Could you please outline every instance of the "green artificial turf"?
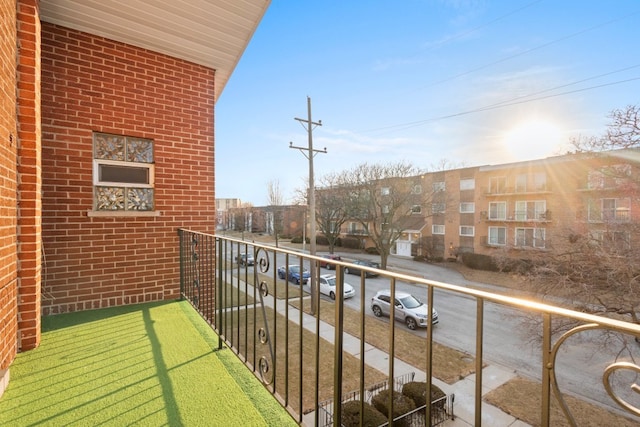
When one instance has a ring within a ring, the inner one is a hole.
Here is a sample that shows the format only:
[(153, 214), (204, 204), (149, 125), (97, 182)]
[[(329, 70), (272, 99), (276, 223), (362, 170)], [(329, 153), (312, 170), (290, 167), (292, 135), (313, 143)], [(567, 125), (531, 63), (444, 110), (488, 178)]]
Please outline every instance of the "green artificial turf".
[(42, 338), (40, 348), (19, 354), (10, 368), (10, 384), (0, 400), (0, 426), (105, 426), (139, 425), (144, 426), (293, 426), (298, 425), (228, 348), (217, 352), (217, 336), (188, 303), (175, 301), (127, 306), (44, 317), (42, 323)]

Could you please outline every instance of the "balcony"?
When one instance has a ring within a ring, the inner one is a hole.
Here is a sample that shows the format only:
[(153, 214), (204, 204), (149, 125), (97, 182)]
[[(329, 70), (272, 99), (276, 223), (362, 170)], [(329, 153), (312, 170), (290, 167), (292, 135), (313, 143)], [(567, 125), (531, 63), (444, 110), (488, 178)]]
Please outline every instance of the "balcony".
[(485, 187), (483, 193), (487, 196), (520, 196), (530, 194), (530, 195), (551, 193), (553, 191), (552, 186), (548, 183), (543, 183), (539, 184), (533, 184), (525, 186), (507, 186)]
[[(45, 317), (43, 339), (40, 349), (20, 354), (12, 367), (11, 385), (0, 401), (0, 425), (70, 424), (105, 425), (291, 425), (328, 426), (346, 417), (348, 411), (365, 409), (385, 389), (401, 392), (405, 383), (418, 383), (429, 397), (437, 387), (445, 397), (399, 414), (395, 397), (387, 402), (393, 416), (384, 416), (387, 422), (402, 426), (401, 416), (415, 425), (474, 426), (547, 425), (584, 425), (587, 419), (603, 419), (603, 425), (633, 425), (640, 421), (634, 375), (640, 368), (631, 360), (599, 348), (595, 357), (581, 342), (604, 331), (633, 344), (640, 331), (639, 325), (590, 315), (480, 289), (432, 281), (416, 275), (382, 270), (378, 278), (365, 278), (366, 266), (359, 276), (344, 276), (348, 261), (321, 260), (331, 263), (337, 278), (336, 295), (341, 295), (345, 280), (355, 286), (357, 295), (349, 300), (310, 296), (311, 285), (298, 286), (277, 275), (278, 266), (294, 264), (309, 268), (314, 277), (328, 272), (311, 266), (322, 258), (269, 245), (179, 230), (182, 301), (155, 303)], [(403, 323), (372, 317), (369, 303), (376, 284), (395, 291), (409, 289), (440, 314), (438, 325), (410, 332)], [(539, 319), (534, 335), (541, 337), (540, 346), (524, 345), (515, 349), (505, 346), (505, 338), (520, 333), (508, 323), (519, 316)], [(257, 263), (252, 266), (235, 264), (237, 254), (252, 253)], [(512, 357), (523, 362), (517, 369), (505, 368), (503, 359)], [(575, 326), (559, 332), (554, 325), (571, 320)], [(457, 329), (465, 338), (447, 342), (447, 335)], [(532, 363), (532, 373), (520, 374), (524, 366)], [(409, 271), (410, 264), (394, 266), (395, 270)]]
[(509, 210), (505, 212), (501, 212), (481, 211), (480, 214), (481, 218), (487, 221), (492, 222), (550, 222), (552, 219), (552, 212), (549, 210), (540, 211), (530, 210)]

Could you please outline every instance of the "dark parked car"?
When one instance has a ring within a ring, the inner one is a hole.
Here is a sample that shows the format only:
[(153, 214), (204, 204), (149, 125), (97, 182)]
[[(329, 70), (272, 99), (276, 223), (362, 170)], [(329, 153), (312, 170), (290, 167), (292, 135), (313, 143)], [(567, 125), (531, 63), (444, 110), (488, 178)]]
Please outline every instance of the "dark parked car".
[[(366, 260), (357, 260), (353, 262), (354, 266), (345, 267), (345, 273), (348, 274), (360, 275), (363, 270), (358, 266), (363, 266), (373, 268), (380, 268), (380, 265), (378, 263)], [(365, 277), (375, 277), (379, 275), (376, 273), (366, 271)]]
[[(325, 268), (329, 270), (335, 269), (335, 265), (330, 264), (332, 263), (321, 261), (319, 263), (320, 267)], [(338, 255), (334, 254), (326, 254), (322, 257), (331, 260), (341, 261), (341, 257)]]
[(236, 260), (238, 264), (251, 266), (255, 263), (253, 255), (244, 253), (246, 254), (241, 254), (236, 257)]
[(301, 284), (306, 284), (310, 277), (310, 272), (305, 269), (300, 273), (300, 265), (290, 265), (286, 267), (282, 266), (277, 270), (278, 278), (283, 279), (286, 277), (288, 281), (291, 281), (299, 285)]
[[(412, 295), (404, 292), (395, 292), (395, 309), (394, 313), (396, 319), (405, 322), (408, 328), (412, 330), (419, 326), (426, 327), (428, 323), (428, 306)], [(391, 295), (390, 290), (381, 290), (371, 299), (371, 308), (375, 316), (390, 315), (390, 309)], [(438, 315), (435, 309), (432, 309), (432, 320), (433, 326), (439, 322)]]

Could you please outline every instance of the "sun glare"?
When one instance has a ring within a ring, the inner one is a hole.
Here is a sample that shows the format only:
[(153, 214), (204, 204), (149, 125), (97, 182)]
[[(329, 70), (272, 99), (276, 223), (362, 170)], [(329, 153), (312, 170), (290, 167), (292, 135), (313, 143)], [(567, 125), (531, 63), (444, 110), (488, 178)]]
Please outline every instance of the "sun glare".
[(566, 146), (566, 137), (561, 128), (550, 121), (535, 119), (521, 122), (511, 130), (505, 134), (504, 141), (505, 148), (516, 161), (537, 159), (559, 154), (563, 146)]

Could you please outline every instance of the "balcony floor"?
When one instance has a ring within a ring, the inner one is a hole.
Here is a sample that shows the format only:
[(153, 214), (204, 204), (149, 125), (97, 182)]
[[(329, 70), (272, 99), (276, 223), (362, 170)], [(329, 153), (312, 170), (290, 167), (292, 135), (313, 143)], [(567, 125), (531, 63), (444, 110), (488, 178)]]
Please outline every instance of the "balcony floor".
[(41, 345), (37, 349), (19, 354), (10, 368), (10, 382), (0, 401), (0, 426), (41, 425), (134, 425), (157, 426), (174, 425), (187, 426), (246, 425), (259, 426), (298, 425), (228, 348), (217, 351), (217, 336), (192, 308), (187, 301), (171, 301), (128, 306), (43, 317)]

